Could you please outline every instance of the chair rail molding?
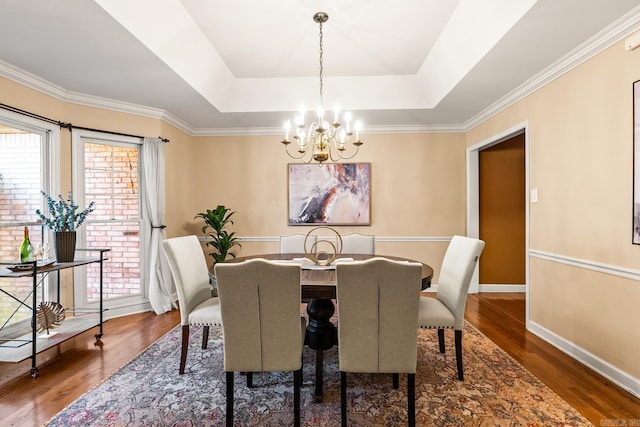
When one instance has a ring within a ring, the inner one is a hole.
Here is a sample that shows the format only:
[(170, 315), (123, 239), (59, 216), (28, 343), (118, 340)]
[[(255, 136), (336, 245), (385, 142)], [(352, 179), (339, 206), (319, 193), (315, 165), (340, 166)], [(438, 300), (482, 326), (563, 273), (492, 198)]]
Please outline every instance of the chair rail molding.
[[(379, 236), (375, 236), (375, 241), (378, 242), (449, 242), (452, 237), (448, 236), (439, 237), (437, 236), (387, 236), (383, 237)], [(237, 240), (248, 242), (279, 242), (280, 236), (240, 236)], [(200, 236), (199, 239), (203, 241), (211, 240), (204, 236)]]
[(579, 268), (586, 269), (612, 275), (629, 279), (636, 281), (640, 281), (640, 270), (632, 269), (624, 267), (588, 260), (537, 250), (529, 250), (529, 256), (557, 263), (568, 265)]

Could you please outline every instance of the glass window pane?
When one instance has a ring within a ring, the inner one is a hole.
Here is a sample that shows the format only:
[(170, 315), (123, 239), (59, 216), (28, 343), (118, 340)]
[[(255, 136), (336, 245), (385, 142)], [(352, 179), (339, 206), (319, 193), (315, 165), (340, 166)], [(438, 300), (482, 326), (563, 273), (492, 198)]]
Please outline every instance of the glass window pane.
[[(94, 248), (111, 248), (105, 255), (110, 259), (103, 265), (103, 294), (105, 299), (116, 297), (136, 295), (140, 295), (140, 257), (139, 234), (139, 223), (92, 223), (87, 225), (87, 247)], [(100, 277), (99, 264), (92, 264), (88, 267), (87, 276), (87, 301), (92, 302), (99, 300), (99, 293)]]
[(124, 147), (90, 143), (85, 143), (85, 192), (86, 200), (96, 201), (96, 208), (92, 215), (92, 219), (112, 220), (119, 219), (140, 219), (139, 192), (138, 156), (138, 147)]
[[(42, 228), (34, 211), (43, 206), (43, 198), (40, 192), (43, 187), (42, 164), (43, 143), (41, 135), (28, 132), (0, 125), (0, 261), (17, 262), (19, 258), (19, 249), (24, 233), (24, 226), (28, 226), (31, 243), (35, 246), (42, 241)], [(0, 327), (6, 322), (8, 326), (7, 330), (11, 331), (11, 325), (25, 323), (27, 328), (31, 311), (20, 302), (0, 292)], [(0, 285), (2, 289), (30, 306), (32, 305), (32, 289), (33, 283), (31, 279), (17, 279), (1, 278)], [(42, 301), (42, 296), (39, 292), (37, 301)]]
[[(111, 248), (107, 255), (109, 259), (104, 265), (103, 290), (104, 299), (141, 295), (141, 256), (139, 234), (141, 219), (138, 172), (138, 146), (132, 145), (123, 146), (119, 145), (99, 144), (87, 142), (85, 146), (85, 201), (95, 201), (95, 210), (86, 222), (86, 242), (88, 248)], [(87, 302), (99, 301), (99, 264), (92, 264), (87, 269)]]

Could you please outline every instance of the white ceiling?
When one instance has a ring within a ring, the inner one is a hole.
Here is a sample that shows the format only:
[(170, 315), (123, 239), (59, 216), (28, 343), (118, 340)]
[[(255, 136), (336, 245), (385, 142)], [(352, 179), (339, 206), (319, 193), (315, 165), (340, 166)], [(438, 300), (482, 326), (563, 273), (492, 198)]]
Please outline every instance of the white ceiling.
[(272, 133), (303, 104), (312, 110), (319, 102), (319, 26), (311, 19), (318, 10), (328, 13), (329, 21), (324, 24), (324, 98), (327, 109), (339, 103), (342, 109), (351, 109), (364, 122), (364, 131), (464, 129), (481, 116), (553, 72), (571, 66), (599, 46), (612, 43), (640, 27), (640, 2), (636, 0), (255, 0), (0, 0), (0, 74), (65, 100), (164, 118), (191, 134)]

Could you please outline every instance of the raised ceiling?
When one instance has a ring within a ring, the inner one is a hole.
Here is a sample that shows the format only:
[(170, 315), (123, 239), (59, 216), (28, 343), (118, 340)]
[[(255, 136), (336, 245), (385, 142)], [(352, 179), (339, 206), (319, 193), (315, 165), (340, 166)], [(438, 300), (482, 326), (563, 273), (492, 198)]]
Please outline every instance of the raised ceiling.
[(319, 103), (318, 25), (311, 19), (316, 11), (325, 11), (330, 17), (324, 28), (324, 96), (327, 109), (338, 103), (363, 119), (366, 131), (452, 130), (468, 128), (474, 121), (553, 70), (587, 57), (591, 49), (609, 44), (640, 27), (640, 8), (638, 0), (349, 0), (135, 0), (0, 0), (0, 75), (69, 101), (161, 117), (192, 134), (272, 133), (303, 104), (312, 109)]

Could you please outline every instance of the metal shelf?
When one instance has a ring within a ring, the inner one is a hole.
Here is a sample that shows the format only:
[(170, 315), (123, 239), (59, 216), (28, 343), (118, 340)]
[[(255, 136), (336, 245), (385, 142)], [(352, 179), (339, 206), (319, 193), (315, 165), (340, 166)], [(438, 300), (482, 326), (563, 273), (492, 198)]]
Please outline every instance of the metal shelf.
[[(78, 335), (94, 327), (99, 327), (99, 331), (95, 336), (97, 340), (101, 340), (103, 333), (103, 264), (106, 259), (105, 254), (111, 249), (77, 249), (84, 252), (99, 252), (99, 257), (78, 258), (72, 262), (54, 263), (38, 267), (36, 262), (24, 263), (19, 265), (22, 269), (9, 269), (10, 266), (16, 266), (16, 263), (0, 262), (0, 267), (5, 266), (7, 268), (0, 268), (0, 277), (14, 278), (27, 277), (33, 277), (33, 284), (31, 292), (23, 301), (0, 287), (0, 291), (31, 310), (31, 332), (22, 336), (9, 340), (4, 340), (0, 345), (0, 362), (21, 362), (30, 358), (32, 360), (31, 373), (32, 378), (38, 377), (39, 373), (36, 362), (37, 354)], [(59, 284), (60, 280), (60, 271), (66, 269), (94, 263), (100, 263), (100, 293), (99, 308), (95, 314), (89, 314), (67, 317), (59, 327), (51, 330), (54, 334), (49, 337), (38, 336), (36, 329), (36, 319), (37, 291), (42, 279), (38, 280), (38, 276), (43, 275), (43, 277), (54, 271), (58, 274), (58, 303), (60, 296)]]

